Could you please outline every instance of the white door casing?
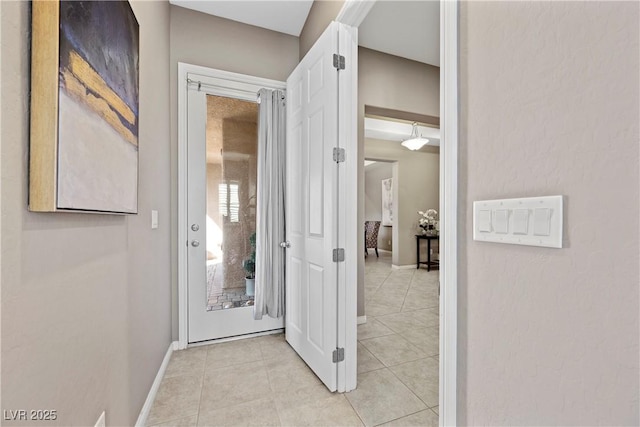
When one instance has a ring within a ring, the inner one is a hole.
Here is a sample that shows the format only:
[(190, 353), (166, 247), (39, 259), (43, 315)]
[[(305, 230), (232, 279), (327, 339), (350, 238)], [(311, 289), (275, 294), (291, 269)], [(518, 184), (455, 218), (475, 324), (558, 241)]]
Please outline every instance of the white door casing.
[[(459, 0), (440, 0), (440, 106), (441, 128), (440, 177), (440, 207), (441, 221), (440, 240), (443, 252), (440, 268), (441, 295), (440, 300), (440, 319), (439, 422), (439, 426), (453, 426), (457, 424), (457, 313), (458, 217), (457, 213), (458, 183), (458, 122), (459, 98), (458, 92), (459, 34)], [(376, 1), (346, 0), (336, 19), (337, 21), (358, 28)], [(356, 210), (356, 197), (347, 199), (351, 210)]]

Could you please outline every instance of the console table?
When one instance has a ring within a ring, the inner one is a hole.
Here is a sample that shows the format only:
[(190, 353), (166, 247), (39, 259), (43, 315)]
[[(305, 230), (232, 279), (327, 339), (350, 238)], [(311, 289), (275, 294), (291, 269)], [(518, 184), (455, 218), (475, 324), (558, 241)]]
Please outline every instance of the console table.
[[(431, 241), (434, 240), (439, 241), (439, 235), (415, 235), (416, 239), (417, 269), (419, 269), (421, 264), (427, 264), (427, 269), (429, 272), (432, 268), (439, 269), (439, 261), (431, 261)], [(420, 261), (420, 240), (427, 240), (427, 261)]]

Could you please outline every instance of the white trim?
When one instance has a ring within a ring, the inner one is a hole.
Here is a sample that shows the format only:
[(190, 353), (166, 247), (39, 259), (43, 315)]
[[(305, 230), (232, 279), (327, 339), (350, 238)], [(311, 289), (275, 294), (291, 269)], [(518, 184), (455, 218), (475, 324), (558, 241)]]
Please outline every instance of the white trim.
[(187, 214), (188, 197), (187, 188), (187, 169), (188, 165), (187, 146), (187, 102), (188, 78), (202, 82), (202, 90), (207, 93), (247, 100), (255, 101), (258, 89), (263, 87), (275, 89), (286, 89), (286, 83), (279, 81), (225, 71), (179, 62), (178, 67), (178, 242), (178, 349), (187, 349), (188, 341), (188, 289), (187, 238), (188, 219)]
[(345, 56), (346, 70), (338, 73), (339, 95), (338, 146), (345, 149), (345, 162), (339, 168), (339, 214), (338, 247), (345, 248), (345, 262), (338, 263), (338, 325), (343, 325), (338, 327), (338, 346), (345, 349), (345, 362), (338, 364), (338, 392), (348, 392), (356, 388), (357, 378), (357, 301), (358, 235), (358, 223), (357, 210), (350, 207), (347, 201), (356, 201), (358, 193), (357, 167), (358, 141), (357, 127), (358, 101), (357, 91), (358, 85), (358, 28), (338, 22), (339, 28), (338, 54)]
[(358, 316), (357, 319), (357, 323), (358, 325), (365, 324), (367, 321), (366, 315), (362, 315), (364, 316)]
[(397, 270), (413, 269), (417, 269), (415, 263), (407, 265), (398, 265), (392, 264), (392, 269)]
[(137, 427), (141, 427), (146, 426), (147, 420), (152, 406), (165, 373), (173, 352), (178, 346), (178, 342), (175, 341), (170, 343), (170, 344), (152, 385), (135, 425)]
[(197, 343), (189, 344), (188, 348), (200, 347), (215, 344), (234, 341), (251, 338), (256, 338), (261, 336), (272, 335), (280, 333), (284, 333), (284, 328), (280, 328), (266, 331), (253, 333), (230, 337), (198, 342)]
[(364, 20), (375, 3), (375, 0), (369, 0), (365, 1), (361, 0), (346, 0), (335, 20), (338, 22), (357, 28)]
[(378, 252), (387, 253), (392, 253), (392, 250), (390, 250), (382, 249), (378, 248)]
[(458, 111), (459, 105), (458, 82), (458, 34), (459, 2), (454, 0), (440, 2), (441, 41), (440, 52), (441, 63), (440, 76), (441, 145), (440, 152), (440, 211), (442, 220), (440, 233), (443, 253), (440, 257), (440, 282), (442, 282), (440, 300), (440, 345), (439, 420), (440, 426), (455, 426), (457, 422), (457, 259), (458, 160)]

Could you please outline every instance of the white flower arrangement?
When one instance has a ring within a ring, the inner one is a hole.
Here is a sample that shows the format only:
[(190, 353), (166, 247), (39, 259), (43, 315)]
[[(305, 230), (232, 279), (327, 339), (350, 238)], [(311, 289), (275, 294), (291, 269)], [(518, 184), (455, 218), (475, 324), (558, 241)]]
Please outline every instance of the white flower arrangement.
[(418, 211), (419, 217), (419, 225), (422, 229), (426, 231), (430, 229), (432, 230), (435, 229), (435, 230), (439, 229), (438, 212), (434, 209), (429, 209), (426, 211)]

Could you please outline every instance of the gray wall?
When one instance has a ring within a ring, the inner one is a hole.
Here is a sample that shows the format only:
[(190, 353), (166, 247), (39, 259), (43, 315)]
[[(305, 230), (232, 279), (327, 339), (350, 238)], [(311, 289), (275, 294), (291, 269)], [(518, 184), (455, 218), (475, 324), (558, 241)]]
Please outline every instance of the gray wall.
[[(391, 109), (439, 117), (439, 68), (360, 47), (358, 51), (358, 132), (358, 183), (360, 190), (358, 200), (358, 224), (364, 224), (364, 155), (365, 151), (364, 138), (364, 110), (366, 105)], [(358, 316), (364, 315), (364, 257), (359, 259), (358, 270)], [(358, 253), (364, 253), (364, 240), (359, 240)]]
[(178, 336), (178, 326), (177, 309), (178, 305), (177, 280), (177, 154), (178, 150), (177, 133), (177, 63), (181, 62), (260, 77), (284, 81), (298, 64), (299, 46), (299, 38), (174, 6), (170, 6), (170, 60), (171, 122), (172, 126), (170, 150), (171, 158), (171, 212), (173, 217), (171, 234), (172, 268), (172, 335), (175, 340)]
[(392, 257), (392, 264), (399, 266), (416, 264), (416, 257), (415, 234), (419, 232), (418, 211), (425, 211), (430, 208), (439, 209), (439, 154), (419, 151), (411, 151), (403, 147), (398, 143), (373, 139), (366, 139), (364, 149), (366, 158), (392, 161), (396, 161), (396, 178), (393, 184), (395, 209), (394, 214), (393, 241), (395, 242)]
[[(134, 216), (34, 213), (27, 212), (27, 185), (29, 129), (30, 2), (1, 2), (2, 60), (1, 67), (2, 107), (1, 188), (2, 220), (1, 238), (2, 276), (2, 409), (57, 409), (57, 425), (94, 425), (101, 412), (106, 409), (109, 425), (132, 425), (136, 419), (171, 340), (170, 305), (170, 276), (169, 71), (169, 4), (156, 2), (133, 2), (132, 6), (140, 23), (140, 140), (139, 214)], [(150, 209), (159, 210), (160, 227), (156, 231), (150, 228)]]
[[(381, 181), (385, 179), (392, 178), (394, 165), (392, 162), (378, 162), (365, 167), (365, 220), (382, 221), (382, 190)], [(392, 244), (388, 243), (392, 241), (392, 227), (381, 225), (378, 234), (378, 249), (382, 249), (392, 251)]]
[(342, 8), (344, 3), (344, 0), (314, 0), (308, 16), (299, 37), (300, 42), (299, 53), (299, 59), (302, 59), (331, 22), (335, 19)]
[[(639, 425), (639, 415), (639, 171), (639, 4), (635, 2), (463, 2), (460, 9), (460, 168), (458, 388), (460, 425)], [(474, 200), (564, 194), (565, 198), (564, 249), (552, 249), (473, 242), (471, 206)]]

